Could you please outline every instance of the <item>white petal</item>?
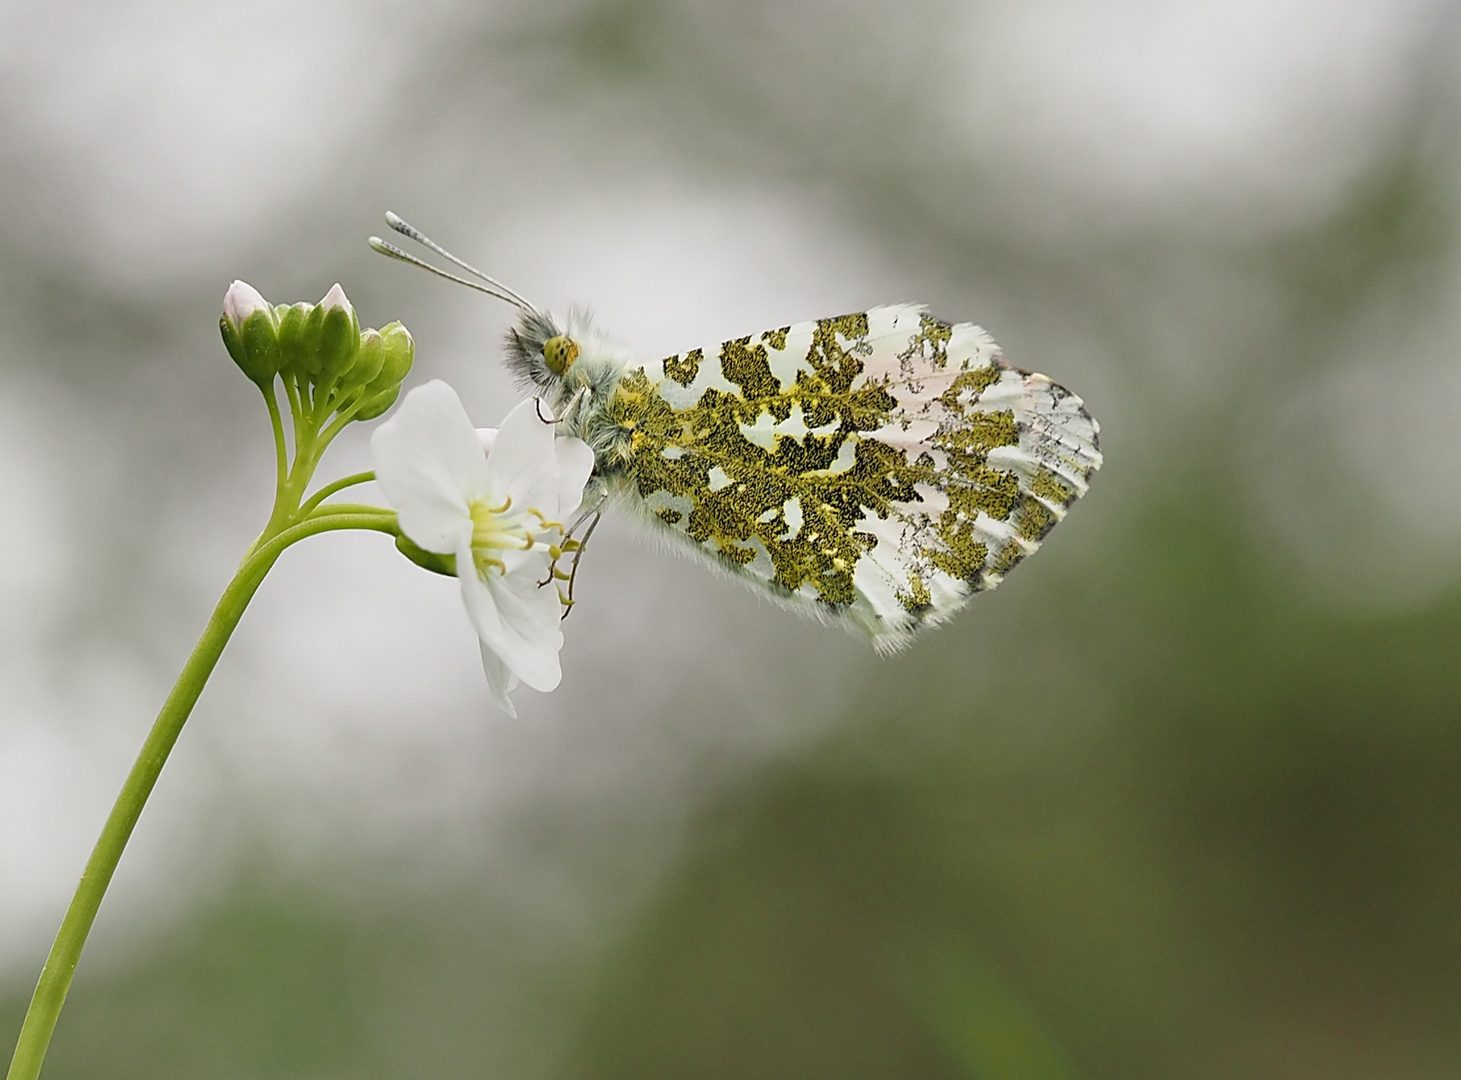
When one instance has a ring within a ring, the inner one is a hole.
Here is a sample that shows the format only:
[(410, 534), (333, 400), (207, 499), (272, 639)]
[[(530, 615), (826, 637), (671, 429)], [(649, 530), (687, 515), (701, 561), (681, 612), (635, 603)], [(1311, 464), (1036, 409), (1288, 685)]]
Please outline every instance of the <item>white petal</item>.
[(327, 312), (336, 309), (352, 310), (352, 307), (341, 285), (337, 281), (322, 299), (319, 306)]
[(561, 607), (555, 585), (551, 582), (539, 588), (537, 583), (547, 576), (547, 560), (543, 559), (537, 573), (523, 572), (505, 575), (490, 574), (487, 582), (503, 627), (502, 636), (496, 641), (484, 639), (525, 684), (539, 691), (552, 691), (561, 680), (561, 668), (558, 655), (563, 643), (561, 628)]
[(490, 455), (498, 433), (498, 429), (492, 428), (484, 428), (480, 429), (476, 429), (476, 434), (483, 452)]
[(558, 437), (554, 443), (557, 460), (558, 498), (557, 514), (564, 522), (577, 509), (582, 501), (584, 490), (595, 463), (594, 453), (587, 443), (575, 437)]
[(503, 421), (487, 463), (487, 482), (493, 497), (510, 496), (514, 510), (521, 512), (532, 506), (551, 517), (557, 514), (557, 459), (554, 451), (555, 427), (538, 416), (538, 402), (530, 399), (515, 407)]
[(498, 641), (503, 635), (502, 621), (492, 594), (474, 566), (470, 535), (461, 540), (455, 553), (457, 573), (463, 601), (473, 627), (481, 640), (490, 643)]
[(493, 699), (508, 715), (515, 718), (518, 714), (508, 695), (520, 685), (520, 680), (492, 650), (484, 643), (479, 643), (483, 667)]
[[(541, 549), (506, 548), (493, 550), (491, 554), (505, 565), (502, 572), (510, 576), (523, 573), (533, 577), (535, 581), (545, 579), (547, 572), (545, 568), (545, 552)], [(532, 519), (527, 524), (532, 527), (537, 527), (536, 519)]]
[(562, 677), (557, 654), (561, 648), (560, 611), (556, 589), (551, 583), (540, 589), (536, 583), (548, 576), (548, 560), (540, 554), (521, 562), (519, 569), (505, 575), (491, 568), (484, 579), (475, 572), (468, 539), (457, 553), (458, 577), (467, 614), (485, 649), (490, 650), (504, 665), (529, 686), (542, 692), (554, 689)]
[(432, 381), (410, 391), (393, 417), (375, 429), (370, 442), (377, 481), (399, 516), (402, 531), (419, 547), (440, 554), (455, 553), (463, 521), (470, 527), (469, 501), (487, 492), (487, 466), (473, 427), (455, 391), (443, 381)]
[(258, 310), (272, 311), (267, 302), (258, 291), (248, 284), (240, 280), (235, 280), (225, 294), (223, 305), (223, 315), (237, 327), (241, 327), (249, 315)]

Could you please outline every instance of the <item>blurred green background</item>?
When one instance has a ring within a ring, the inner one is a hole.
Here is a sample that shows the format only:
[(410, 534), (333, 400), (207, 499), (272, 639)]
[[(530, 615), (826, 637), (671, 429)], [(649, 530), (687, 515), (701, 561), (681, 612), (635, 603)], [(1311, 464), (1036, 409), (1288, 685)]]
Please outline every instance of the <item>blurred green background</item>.
[[(519, 721), (492, 711), (452, 585), (419, 573), (376, 536), (324, 537), (290, 553), (261, 593), (170, 763), (102, 913), (47, 1063), (53, 1078), (586, 1078), (1461, 1078), (1461, 142), (1456, 5), (1416, 0), (1022, 3), (693, 0), (48, 5), (17, 1), (0, 10), (0, 506), (0, 1030), (14, 1032), (58, 917), (122, 774), (214, 599), (267, 512), (272, 469), (264, 414), (216, 340), (219, 299), (235, 276), (279, 302), (317, 298), (338, 278), (371, 326), (402, 318), (419, 342), (415, 380), (449, 378), (485, 426), (515, 400), (496, 359), (507, 312), (373, 257), (363, 243), (391, 207), (542, 304), (595, 303), (600, 323), (647, 356), (881, 302), (915, 299), (990, 328), (1014, 363), (1046, 372), (1082, 395), (1102, 424), (1106, 469), (1041, 554), (954, 623), (887, 661), (605, 525), (584, 574), (555, 695), (519, 694)], [(321, 478), (365, 467), (365, 431), (343, 438)]]

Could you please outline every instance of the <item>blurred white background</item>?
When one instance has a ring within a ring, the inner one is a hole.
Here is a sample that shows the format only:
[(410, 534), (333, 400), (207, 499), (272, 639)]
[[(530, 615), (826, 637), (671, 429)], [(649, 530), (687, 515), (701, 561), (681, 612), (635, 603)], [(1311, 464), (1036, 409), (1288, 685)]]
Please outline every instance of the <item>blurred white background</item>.
[[(1055, 546), (1074, 573), (1168, 454), (1197, 453), (1182, 436), (1218, 416), (1243, 436), (1221, 449), (1253, 478), (1247, 510), (1319, 602), (1338, 611), (1414, 608), (1454, 581), (1461, 516), (1457, 294), (1454, 6), (1431, 0), (828, 3), (822, 0), (433, 3), (10, 3), (0, 13), (0, 508), (0, 981), (28, 986), (122, 775), (214, 600), (267, 512), (272, 465), (264, 410), (216, 340), (219, 301), (236, 276), (277, 302), (317, 298), (339, 279), (370, 326), (402, 318), (419, 343), (413, 381), (447, 378), (485, 427), (516, 400), (498, 359), (507, 310), (371, 255), (364, 242), (390, 208), (543, 305), (593, 304), (600, 324), (647, 357), (880, 302), (915, 299), (992, 329), (1011, 359), (1077, 388), (1104, 423), (1110, 466)], [(643, 897), (674, 858), (689, 814), (727, 786), (825, 737), (867, 685), (927, 671), (928, 657), (886, 660), (639, 542), (625, 524), (609, 522), (586, 559), (557, 694), (519, 694), (519, 721), (493, 711), (453, 583), (418, 572), (376, 535), (321, 537), (288, 553), (253, 605), (170, 762), (103, 911), (87, 966), (124, 963), (266, 852), (273, 873), (339, 890), (366, 907), (484, 873), (546, 941), (592, 940)], [(1271, 247), (1319, 227), (1399, 157), (1436, 162), (1435, 259), (1310, 333), (1311, 356), (1283, 355), (1296, 314)], [(991, 641), (1019, 602), (1015, 581), (962, 624), (968, 642)], [(364, 429), (341, 438), (319, 477), (366, 468)]]

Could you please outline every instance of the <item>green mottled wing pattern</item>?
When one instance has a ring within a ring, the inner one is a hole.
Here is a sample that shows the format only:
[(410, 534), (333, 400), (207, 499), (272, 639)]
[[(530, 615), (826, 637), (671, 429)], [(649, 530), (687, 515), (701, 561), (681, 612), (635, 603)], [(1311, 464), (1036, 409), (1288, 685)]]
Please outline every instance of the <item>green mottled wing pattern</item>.
[(975, 325), (942, 323), (915, 305), (899, 305), (782, 328), (627, 370), (606, 409), (616, 442), (610, 478), (657, 527), (796, 608), (861, 629), (882, 649), (899, 648), (919, 628), (948, 618), (973, 592), (992, 587), (1039, 544), (1099, 468), (1098, 427), (1078, 398), (1043, 376), (1008, 367), (988, 334)]

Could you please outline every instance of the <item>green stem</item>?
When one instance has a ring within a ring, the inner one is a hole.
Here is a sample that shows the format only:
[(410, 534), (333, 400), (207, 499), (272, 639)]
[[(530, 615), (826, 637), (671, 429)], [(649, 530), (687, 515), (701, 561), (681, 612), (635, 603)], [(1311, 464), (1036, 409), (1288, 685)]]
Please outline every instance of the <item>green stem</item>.
[(324, 486), (301, 505), (301, 510), (306, 513), (315, 509), (328, 497), (348, 487), (373, 481), (375, 477), (374, 471), (365, 471), (341, 478)]
[(350, 423), (367, 402), (363, 396), (358, 398), (343, 411), (337, 417), (322, 434), (322, 441), (328, 443), (346, 426)]
[(303, 422), (303, 408), (298, 387), (293, 377), (285, 377), (283, 381), (287, 398), (290, 404), (292, 424), (297, 435)]
[(225, 590), (146, 739), (96, 843), (46, 961), (26, 1015), (6, 1080), (35, 1080), (39, 1073), (83, 948), (118, 862), (169, 754), (240, 618), (270, 568), (288, 546), (313, 534), (343, 529), (365, 529), (396, 534), (396, 514), (385, 510), (351, 507), (349, 512), (317, 511), (277, 532), (265, 531)]
[(70, 986), (83, 947), (121, 855), (169, 753), (239, 619), (281, 548), (264, 557), (263, 549), (246, 561), (225, 591), (160, 712), (122, 788), (88, 862), (44, 966), (21, 1031), (6, 1080), (33, 1080), (39, 1074), (54, 1027)]
[(288, 456), (280, 409), (272, 380), (267, 387), (262, 388), (270, 418), (276, 455), (276, 492), (283, 489), (288, 469)]
[(376, 517), (383, 515), (389, 515), (384, 520), (388, 520), (394, 532), (395, 517), (394, 513), (368, 504), (350, 503), (326, 503), (313, 509), (310, 516), (310, 521), (318, 521), (328, 517), (339, 515), (358, 515)]
[[(296, 501), (288, 482), (290, 471), (281, 415), (273, 384), (263, 390), (270, 417), (276, 454), (276, 495), (268, 525), (249, 550), (249, 556), (264, 542), (265, 538), (275, 533), (289, 521)], [(296, 448), (299, 440), (299, 428), (296, 417), (294, 432)]]
[[(317, 429), (322, 429), (325, 422), (336, 409), (338, 402), (336, 394), (338, 381), (316, 387), (315, 407), (311, 418), (313, 426)], [(322, 440), (327, 442), (332, 438), (333, 434)]]
[(271, 564), (285, 548), (309, 536), (329, 531), (356, 529), (382, 532), (394, 536), (400, 535), (395, 512), (371, 507), (351, 507), (348, 513), (333, 513), (319, 509), (308, 519), (286, 530), (260, 547), (249, 557), (240, 573), (256, 560), (266, 560)]

